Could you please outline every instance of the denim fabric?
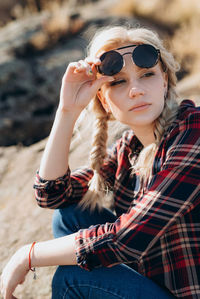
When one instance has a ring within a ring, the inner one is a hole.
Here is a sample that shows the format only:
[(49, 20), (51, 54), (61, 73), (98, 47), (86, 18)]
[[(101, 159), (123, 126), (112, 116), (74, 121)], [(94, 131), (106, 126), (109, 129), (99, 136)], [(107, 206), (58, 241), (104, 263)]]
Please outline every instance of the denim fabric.
[[(75, 299), (81, 298), (92, 299), (114, 299), (118, 298), (129, 299), (165, 299), (174, 298), (149, 279), (141, 275), (125, 264), (120, 264), (110, 268), (102, 267), (93, 270), (89, 272), (77, 266), (59, 266), (56, 271), (52, 283), (52, 299), (68, 299), (66, 298)], [(114, 222), (117, 218), (110, 210), (104, 209), (100, 212), (96, 210), (93, 212), (86, 210), (82, 210), (76, 205), (72, 205), (70, 206), (59, 210), (55, 210), (53, 218), (53, 232), (55, 237), (61, 237), (75, 232), (81, 228), (88, 228), (90, 225), (101, 224), (108, 222)]]

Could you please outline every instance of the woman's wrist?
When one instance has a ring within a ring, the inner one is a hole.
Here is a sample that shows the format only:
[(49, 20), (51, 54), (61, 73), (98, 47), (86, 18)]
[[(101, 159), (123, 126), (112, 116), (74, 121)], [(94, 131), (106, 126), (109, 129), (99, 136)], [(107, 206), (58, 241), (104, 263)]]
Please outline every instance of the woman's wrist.
[(29, 245), (26, 245), (22, 247), (16, 252), (18, 256), (18, 261), (21, 266), (22, 264), (24, 268), (26, 268), (24, 269), (28, 271), (29, 269), (29, 260), (28, 256), (31, 244), (27, 244)]
[(72, 111), (73, 110), (69, 110), (64, 107), (60, 105), (59, 105), (56, 112), (56, 116), (61, 116), (69, 118), (75, 121), (76, 121), (79, 116), (80, 115), (82, 111), (81, 109), (77, 109)]
[[(31, 268), (40, 267), (52, 266), (63, 265), (73, 265), (77, 264), (76, 260), (75, 247), (75, 237), (76, 233), (63, 237), (46, 241), (38, 242), (34, 246), (31, 251), (30, 257), (31, 261)], [(26, 265), (26, 269), (30, 271), (29, 264), (29, 255), (32, 243), (23, 247), (24, 259), (24, 264)]]

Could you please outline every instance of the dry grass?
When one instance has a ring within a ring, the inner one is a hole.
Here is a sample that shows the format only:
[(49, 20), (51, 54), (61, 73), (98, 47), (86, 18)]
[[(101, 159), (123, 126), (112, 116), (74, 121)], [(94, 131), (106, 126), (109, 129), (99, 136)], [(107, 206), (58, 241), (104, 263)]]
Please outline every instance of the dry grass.
[[(39, 12), (43, 10), (50, 10), (54, 9), (54, 8), (62, 5), (64, 1), (65, 0), (53, 0), (55, 1), (49, 0), (25, 0), (24, 3), (24, 5), (22, 5), (24, 8), (25, 9), (32, 13), (35, 12)], [(65, 2), (67, 2), (66, 0)]]
[(117, 5), (113, 8), (111, 13), (115, 15), (135, 16), (136, 17), (148, 20), (153, 24), (162, 25), (168, 30), (169, 35), (169, 43), (170, 49), (175, 55), (185, 73), (199, 72), (200, 64), (200, 53), (198, 49), (200, 48), (200, 0), (194, 0), (154, 0), (149, 1), (145, 0), (120, 0)]
[(78, 14), (69, 14), (66, 8), (62, 9), (57, 7), (52, 13), (50, 13), (48, 18), (42, 22), (41, 26), (26, 42), (26, 43), (21, 45), (15, 52), (17, 56), (24, 56), (29, 55), (30, 52), (33, 53), (43, 52), (55, 46), (60, 41), (65, 40), (75, 34), (79, 33), (84, 26), (85, 22), (83, 18)]
[(36, 13), (40, 12), (44, 10), (53, 11), (57, 8), (62, 6), (63, 3), (67, 3), (71, 0), (53, 0), (55, 1), (49, 0), (7, 0), (5, 1), (0, 1), (0, 27), (4, 26), (11, 21), (14, 20), (22, 18), (25, 16), (29, 16)]
[[(16, 148), (4, 149), (5, 153), (0, 153), (1, 159), (0, 175), (2, 174), (0, 185), (1, 191), (0, 209), (2, 214), (0, 218), (0, 240), (2, 240), (2, 246), (0, 246), (0, 272), (15, 250), (24, 244), (36, 240), (42, 240), (51, 239), (51, 211), (39, 209), (35, 204), (33, 197), (32, 189), (33, 179), (36, 167), (39, 163), (42, 151), (45, 143), (41, 142), (28, 148), (23, 148), (19, 150)], [(112, 7), (112, 13), (122, 15), (135, 16), (146, 19), (152, 23), (165, 25), (171, 28), (169, 43), (178, 60), (186, 71), (192, 73), (199, 72), (200, 66), (200, 0), (120, 0), (118, 4)], [(28, 43), (37, 51), (42, 51), (55, 44), (63, 35), (77, 32), (83, 25), (83, 20), (79, 17), (71, 19), (60, 7), (62, 1), (58, 0), (44, 0), (41, 3), (41, 9), (47, 9), (52, 12), (51, 17), (42, 25), (42, 30), (34, 35)], [(50, 285), (54, 268), (42, 268), (37, 271), (39, 279), (34, 284), (31, 274), (24, 284), (17, 289), (16, 298), (27, 299), (46, 299), (51, 297)], [(179, 87), (179, 92), (185, 97), (195, 99), (196, 103), (200, 105), (200, 87), (199, 83), (200, 79), (200, 75), (195, 74), (184, 79)], [(79, 143), (75, 143), (70, 154), (70, 165), (73, 170), (86, 161), (86, 156), (89, 151), (89, 137), (84, 139), (86, 143), (85, 151), (80, 155)], [(23, 9), (18, 3), (15, 9), (18, 17), (38, 11), (33, 1)], [(15, 211), (15, 218), (13, 215), (10, 211)], [(92, 133), (88, 129), (88, 136)], [(6, 152), (12, 150), (14, 152)]]
[[(175, 55), (184, 70), (184, 73), (197, 72), (200, 66), (200, 52), (198, 51), (200, 44), (200, 0), (150, 0), (118, 0), (112, 7), (110, 14), (118, 15), (133, 16), (147, 20), (158, 26), (155, 27), (163, 26), (168, 31), (169, 37), (169, 45), (171, 46), (171, 50)], [(75, 1), (71, 0), (57, 0), (53, 1), (49, 0), (24, 0), (23, 6), (21, 0), (8, 0), (11, 1), (16, 1), (16, 6), (13, 6), (16, 16), (21, 17), (25, 14), (31, 14), (37, 11), (46, 10), (51, 11), (51, 17), (43, 26), (41, 31), (36, 33), (30, 40), (29, 45), (33, 50), (44, 50), (56, 44), (62, 37), (79, 31), (83, 25), (83, 21), (81, 18), (73, 19), (66, 15), (66, 10), (62, 10), (62, 6), (67, 4), (69, 6)]]
[(183, 24), (178, 30), (177, 29), (172, 40), (172, 47), (175, 54), (178, 58), (182, 66), (186, 71), (190, 73), (194, 73), (199, 72), (200, 66), (200, 50), (199, 52), (200, 44), (200, 29), (199, 31), (200, 23), (200, 18), (195, 18), (190, 20), (187, 24)]
[(62, 13), (61, 9), (57, 14), (53, 14), (43, 25), (42, 30), (33, 35), (30, 41), (29, 42), (29, 47), (34, 50), (37, 51), (42, 51), (52, 47), (61, 39), (62, 39), (64, 36), (66, 40), (66, 37), (77, 33), (82, 29), (84, 25), (84, 21), (78, 16), (75, 18), (71, 18), (65, 14)]
[(156, 23), (167, 24), (170, 26), (179, 26), (180, 24), (190, 22), (191, 18), (200, 16), (200, 2), (197, 0), (161, 0), (163, 1), (157, 0), (153, 0), (149, 1), (145, 0), (120, 0), (112, 9), (112, 14), (123, 15), (121, 14), (136, 16), (149, 19), (156, 22)]

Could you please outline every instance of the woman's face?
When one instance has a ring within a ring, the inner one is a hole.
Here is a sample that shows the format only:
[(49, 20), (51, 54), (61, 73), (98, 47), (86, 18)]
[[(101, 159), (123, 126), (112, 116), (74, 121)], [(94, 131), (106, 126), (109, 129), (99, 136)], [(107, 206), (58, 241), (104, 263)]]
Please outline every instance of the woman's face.
[[(139, 127), (153, 126), (155, 121), (161, 113), (164, 107), (164, 95), (167, 89), (167, 74), (163, 72), (159, 62), (153, 68), (140, 68), (136, 66), (132, 60), (131, 54), (128, 53), (123, 56), (125, 64), (121, 71), (117, 74), (113, 75), (114, 81), (104, 84), (98, 94), (100, 100), (105, 110), (111, 112), (117, 120), (130, 126), (134, 131), (134, 128)], [(116, 50), (122, 54), (127, 53), (127, 49)], [(130, 52), (134, 49), (134, 45), (132, 48), (129, 48), (128, 52)]]

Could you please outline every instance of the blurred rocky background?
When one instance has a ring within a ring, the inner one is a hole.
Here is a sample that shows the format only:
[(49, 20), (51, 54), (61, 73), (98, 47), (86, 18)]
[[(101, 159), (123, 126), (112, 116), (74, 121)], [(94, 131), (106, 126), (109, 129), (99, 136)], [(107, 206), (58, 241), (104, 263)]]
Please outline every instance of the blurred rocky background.
[[(181, 98), (192, 98), (198, 105), (200, 101), (200, 4), (199, 0), (150, 0), (35, 0), (0, 0), (0, 272), (11, 255), (22, 245), (34, 241), (45, 240), (51, 238), (51, 223), (52, 211), (43, 210), (36, 205), (32, 188), (35, 172), (38, 167), (43, 150), (52, 125), (59, 98), (59, 92), (62, 77), (69, 62), (78, 60), (86, 56), (86, 48), (91, 38), (98, 28), (104, 26), (122, 24), (140, 26), (146, 26), (158, 31), (181, 65), (181, 69), (178, 75), (178, 89)], [(51, 280), (55, 268), (45, 268), (37, 270), (39, 278), (36, 282), (32, 280), (32, 273), (28, 274), (26, 282), (16, 290), (15, 295), (21, 299), (37, 299), (50, 298)], [(90, 145), (88, 141), (91, 133), (86, 127), (86, 117), (84, 124), (80, 125), (79, 130), (74, 132), (75, 137), (72, 141), (70, 156), (70, 165), (73, 169), (87, 162)], [(120, 133), (112, 125), (110, 129), (114, 138)], [(81, 142), (81, 152), (79, 146)]]

